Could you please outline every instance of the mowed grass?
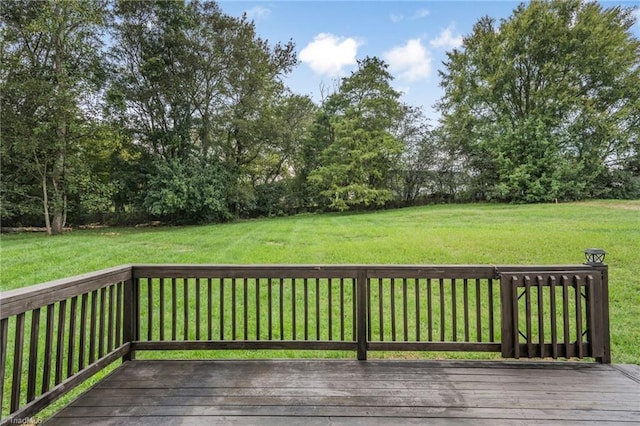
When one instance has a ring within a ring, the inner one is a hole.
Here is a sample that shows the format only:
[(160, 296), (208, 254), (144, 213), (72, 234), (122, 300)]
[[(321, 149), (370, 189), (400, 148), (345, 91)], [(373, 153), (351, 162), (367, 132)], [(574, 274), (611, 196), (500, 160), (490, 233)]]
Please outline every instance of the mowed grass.
[(484, 204), (442, 205), (364, 213), (303, 215), (293, 217), (244, 221), (227, 224), (191, 227), (131, 228), (111, 228), (71, 232), (62, 236), (50, 237), (39, 234), (3, 235), (0, 239), (0, 289), (7, 290), (127, 263), (336, 264), (576, 264), (583, 262), (583, 249), (590, 247), (604, 248), (608, 252), (612, 346), (613, 362), (640, 364), (640, 201), (595, 201), (580, 203), (528, 205), (521, 206)]

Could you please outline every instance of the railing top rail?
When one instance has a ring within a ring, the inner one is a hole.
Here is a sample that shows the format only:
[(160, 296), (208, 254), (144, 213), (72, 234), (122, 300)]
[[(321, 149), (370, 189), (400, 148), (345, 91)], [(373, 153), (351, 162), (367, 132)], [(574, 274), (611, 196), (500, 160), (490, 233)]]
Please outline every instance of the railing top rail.
[(494, 278), (502, 271), (569, 271), (588, 270), (595, 267), (583, 264), (571, 265), (458, 265), (398, 264), (135, 264), (133, 268), (133, 277), (176, 278), (205, 278), (214, 273), (217, 277), (274, 278), (284, 277), (289, 278), (326, 278), (355, 277), (358, 271), (366, 270), (369, 278), (381, 277), (388, 278), (398, 277), (433, 278)]
[(140, 264), (119, 266), (98, 271), (8, 291), (0, 292), (0, 320), (8, 317), (88, 292), (116, 282), (139, 278), (206, 278), (210, 277), (229, 278), (355, 278), (359, 272), (366, 270), (367, 278), (429, 278), (486, 279), (497, 278), (501, 272), (572, 271), (597, 269), (601, 267), (583, 264), (575, 265), (476, 265), (370, 264)]
[(132, 278), (132, 265), (122, 265), (72, 277), (60, 279), (31, 286), (0, 292), (0, 319), (4, 319), (14, 315), (54, 303), (118, 282), (127, 280)]

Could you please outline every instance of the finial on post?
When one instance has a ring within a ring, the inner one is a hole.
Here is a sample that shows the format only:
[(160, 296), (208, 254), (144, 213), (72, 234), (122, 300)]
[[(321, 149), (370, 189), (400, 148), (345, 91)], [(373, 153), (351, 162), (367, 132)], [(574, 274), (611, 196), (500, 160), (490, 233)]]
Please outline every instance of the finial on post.
[(586, 260), (585, 264), (593, 266), (598, 265), (603, 265), (606, 253), (606, 251), (602, 249), (596, 248), (590, 248), (584, 250)]

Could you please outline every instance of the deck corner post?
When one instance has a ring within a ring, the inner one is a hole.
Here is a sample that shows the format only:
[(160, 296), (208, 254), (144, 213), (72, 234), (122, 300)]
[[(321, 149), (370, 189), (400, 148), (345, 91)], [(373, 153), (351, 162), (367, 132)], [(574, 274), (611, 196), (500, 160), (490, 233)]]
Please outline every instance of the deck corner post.
[(135, 298), (136, 296), (134, 287), (135, 279), (132, 277), (124, 282), (123, 319), (123, 344), (129, 344), (129, 349), (123, 357), (123, 361), (130, 361), (134, 359), (134, 351), (131, 345), (134, 339), (135, 331), (137, 328), (137, 316)]
[(357, 308), (356, 312), (357, 318), (357, 360), (367, 360), (367, 300), (367, 270), (363, 268), (358, 270), (356, 280), (357, 296)]
[(513, 298), (514, 298), (512, 282), (512, 276), (503, 274), (500, 278), (501, 321), (501, 354), (503, 358), (513, 358), (515, 355), (515, 344), (517, 344), (517, 330), (514, 330), (513, 317)]
[(602, 299), (601, 308), (600, 329), (602, 334), (601, 336), (603, 348), (603, 357), (596, 357), (596, 361), (605, 364), (610, 364), (611, 362), (610, 324), (609, 315), (609, 305), (608, 282), (608, 265), (603, 264), (595, 267), (601, 274), (601, 295)]

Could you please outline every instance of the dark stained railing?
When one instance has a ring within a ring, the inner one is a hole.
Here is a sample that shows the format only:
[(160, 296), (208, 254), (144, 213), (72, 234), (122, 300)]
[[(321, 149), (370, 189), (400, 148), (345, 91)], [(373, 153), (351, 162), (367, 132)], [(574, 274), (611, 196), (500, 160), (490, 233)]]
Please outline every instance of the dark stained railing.
[(355, 351), (359, 360), (367, 359), (367, 351), (454, 351), (499, 352), (505, 358), (538, 357), (592, 358), (600, 362), (610, 363), (608, 308), (608, 273), (606, 265), (546, 266), (305, 265), (129, 265), (21, 289), (0, 293), (0, 411), (3, 425), (33, 415), (99, 371), (120, 359), (130, 360), (140, 351), (261, 349), (324, 350)]
[(131, 286), (131, 266), (125, 266), (11, 291), (0, 293), (0, 398), (0, 410), (4, 424), (9, 424), (11, 418), (24, 419), (46, 407), (52, 402), (105, 367), (129, 353), (130, 340), (124, 331), (125, 289)]
[(334, 266), (235, 266), (175, 265), (170, 267), (156, 266), (136, 266), (133, 277), (136, 297), (140, 304), (136, 307), (138, 320), (132, 350), (207, 349), (301, 349), (324, 350), (357, 350), (357, 268)]

